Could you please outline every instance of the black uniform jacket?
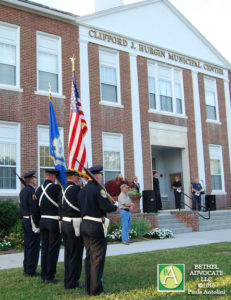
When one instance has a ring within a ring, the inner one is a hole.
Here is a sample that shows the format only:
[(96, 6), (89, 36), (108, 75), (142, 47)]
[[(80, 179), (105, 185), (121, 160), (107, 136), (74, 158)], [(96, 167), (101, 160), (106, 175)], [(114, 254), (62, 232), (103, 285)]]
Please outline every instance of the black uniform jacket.
[(156, 195), (160, 195), (159, 180), (158, 178), (153, 177), (153, 190), (154, 190)]
[(32, 215), (33, 200), (33, 196), (35, 192), (35, 188), (34, 187), (30, 185), (26, 185), (21, 191), (19, 196), (20, 198), (20, 203), (21, 215), (24, 216), (28, 216)]
[(66, 201), (67, 200), (63, 199), (63, 192), (65, 193), (65, 196), (70, 203), (75, 207), (79, 208), (78, 203), (78, 194), (81, 189), (80, 190), (80, 186), (72, 182), (68, 181), (66, 186), (65, 187), (64, 191), (62, 191), (61, 191), (59, 195), (59, 199), (61, 210), (61, 216), (69, 217), (74, 218), (80, 218), (80, 212), (71, 207)]
[(99, 218), (106, 216), (107, 211), (108, 212), (112, 212), (116, 211), (117, 207), (116, 206), (111, 204), (108, 199), (105, 192), (100, 185), (92, 181), (89, 181), (85, 187), (79, 192), (78, 196), (78, 200), (80, 209), (81, 217), (88, 216)]
[[(41, 216), (42, 215), (58, 216), (59, 214), (59, 207), (57, 207), (47, 199), (46, 195), (44, 194), (42, 198), (40, 208), (39, 205), (39, 199), (43, 192), (43, 191), (40, 185), (36, 190), (35, 195), (35, 203), (33, 211), (33, 219), (35, 223), (36, 227), (38, 227)], [(57, 184), (56, 184), (49, 180), (45, 180), (44, 185), (43, 183), (44, 189), (50, 182), (51, 184), (46, 190), (47, 195), (55, 202), (58, 204), (58, 197), (61, 190), (61, 187)]]

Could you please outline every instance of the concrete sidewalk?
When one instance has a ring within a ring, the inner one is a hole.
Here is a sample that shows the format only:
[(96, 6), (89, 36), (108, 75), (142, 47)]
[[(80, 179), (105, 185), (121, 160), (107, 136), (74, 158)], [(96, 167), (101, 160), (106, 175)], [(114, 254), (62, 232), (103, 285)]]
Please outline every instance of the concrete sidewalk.
[[(151, 240), (131, 243), (130, 245), (124, 245), (120, 243), (116, 244), (112, 244), (108, 245), (107, 252), (107, 256), (113, 256), (130, 254), (134, 253), (149, 252), (151, 251), (168, 249), (185, 247), (217, 243), (226, 242), (231, 242), (231, 229), (220, 230), (199, 232), (192, 232), (188, 233), (178, 234), (173, 238), (161, 240)], [(0, 255), (0, 270), (6, 269), (17, 268), (22, 268), (23, 264), (23, 253), (16, 253), (14, 254), (4, 254)], [(59, 256), (59, 262), (64, 262), (64, 250), (61, 248)]]

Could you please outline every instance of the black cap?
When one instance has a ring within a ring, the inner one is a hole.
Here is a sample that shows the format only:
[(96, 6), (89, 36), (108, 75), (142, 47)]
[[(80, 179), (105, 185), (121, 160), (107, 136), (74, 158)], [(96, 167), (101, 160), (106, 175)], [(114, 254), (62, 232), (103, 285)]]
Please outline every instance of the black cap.
[(57, 169), (51, 168), (46, 168), (45, 171), (45, 173), (53, 174), (56, 175), (57, 175), (61, 172)]
[(34, 170), (26, 173), (21, 177), (26, 178), (36, 177), (35, 174), (36, 173)]
[(76, 170), (72, 170), (68, 169), (63, 172), (67, 175), (65, 176), (74, 176), (72, 175), (80, 176), (78, 172)]
[(101, 166), (94, 166), (90, 168), (89, 167), (89, 171), (93, 174), (103, 174), (103, 167)]

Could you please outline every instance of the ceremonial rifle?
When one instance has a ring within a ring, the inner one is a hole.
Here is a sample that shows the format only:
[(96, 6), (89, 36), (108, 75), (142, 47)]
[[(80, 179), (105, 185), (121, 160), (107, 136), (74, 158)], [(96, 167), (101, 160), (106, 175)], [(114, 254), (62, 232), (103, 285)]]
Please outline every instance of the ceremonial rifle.
[(24, 179), (17, 174), (16, 171), (14, 171), (15, 175), (19, 178), (20, 182), (25, 186), (27, 185)]
[(102, 187), (106, 193), (108, 200), (112, 203), (110, 204), (114, 204), (116, 202), (111, 195), (107, 192), (105, 187), (94, 175), (89, 169), (85, 168), (81, 162), (80, 163), (76, 157), (75, 159), (79, 164), (85, 171), (88, 176), (94, 181)]

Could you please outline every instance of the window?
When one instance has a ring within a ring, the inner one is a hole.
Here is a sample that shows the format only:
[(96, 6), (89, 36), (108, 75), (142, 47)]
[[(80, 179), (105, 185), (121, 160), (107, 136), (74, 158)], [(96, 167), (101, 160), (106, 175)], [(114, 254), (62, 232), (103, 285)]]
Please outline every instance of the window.
[(149, 99), (149, 106), (150, 110), (156, 111), (169, 114), (184, 115), (183, 89), (183, 85), (182, 74), (181, 70), (176, 69), (157, 64), (149, 63), (148, 66), (148, 77)]
[(106, 102), (117, 104), (120, 104), (120, 99), (119, 94), (120, 96), (118, 81), (119, 83), (119, 68), (118, 53), (112, 52), (107, 52), (102, 50), (101, 49), (99, 53), (100, 63), (100, 75), (101, 97), (101, 101)]
[(19, 87), (19, 28), (20, 27), (0, 22), (0, 85), (9, 86)]
[(149, 107), (152, 109), (156, 109), (156, 101), (155, 86), (155, 78), (153, 76), (149, 76), (148, 78), (149, 92)]
[[(38, 126), (38, 171), (39, 169), (38, 175), (39, 181), (38, 179), (38, 184), (42, 185), (45, 179), (45, 169), (48, 168), (52, 168), (54, 167), (54, 163), (50, 156), (49, 143), (49, 126)], [(59, 128), (60, 135), (62, 139), (62, 143), (63, 141), (63, 129)]]
[(37, 32), (37, 90), (42, 91), (49, 91), (49, 84), (53, 93), (62, 94), (62, 82), (61, 77), (62, 79), (61, 60), (61, 38), (57, 36), (47, 34), (41, 32)]
[(172, 97), (172, 93), (171, 82), (164, 80), (159, 80), (159, 84), (160, 102), (160, 107), (162, 111), (164, 111), (173, 112)]
[(102, 139), (103, 141), (103, 156), (104, 178), (104, 182), (106, 182), (116, 177), (119, 173), (123, 173), (124, 172), (123, 167), (123, 148), (122, 135), (120, 134), (107, 133), (103, 133)]
[(20, 146), (19, 137), (19, 124), (1, 123), (0, 121), (0, 190), (2, 194), (4, 192), (8, 193), (13, 191), (17, 192), (19, 188), (19, 184), (17, 180), (16, 181), (16, 176), (15, 172), (18, 172), (19, 168)]
[(223, 167), (222, 150), (221, 146), (217, 145), (210, 145), (209, 148), (210, 162), (211, 182), (212, 187), (212, 191), (224, 191), (224, 182)]
[(218, 118), (218, 107), (217, 103), (216, 84), (216, 79), (204, 78), (205, 96), (206, 110), (207, 118), (208, 120), (219, 121)]

